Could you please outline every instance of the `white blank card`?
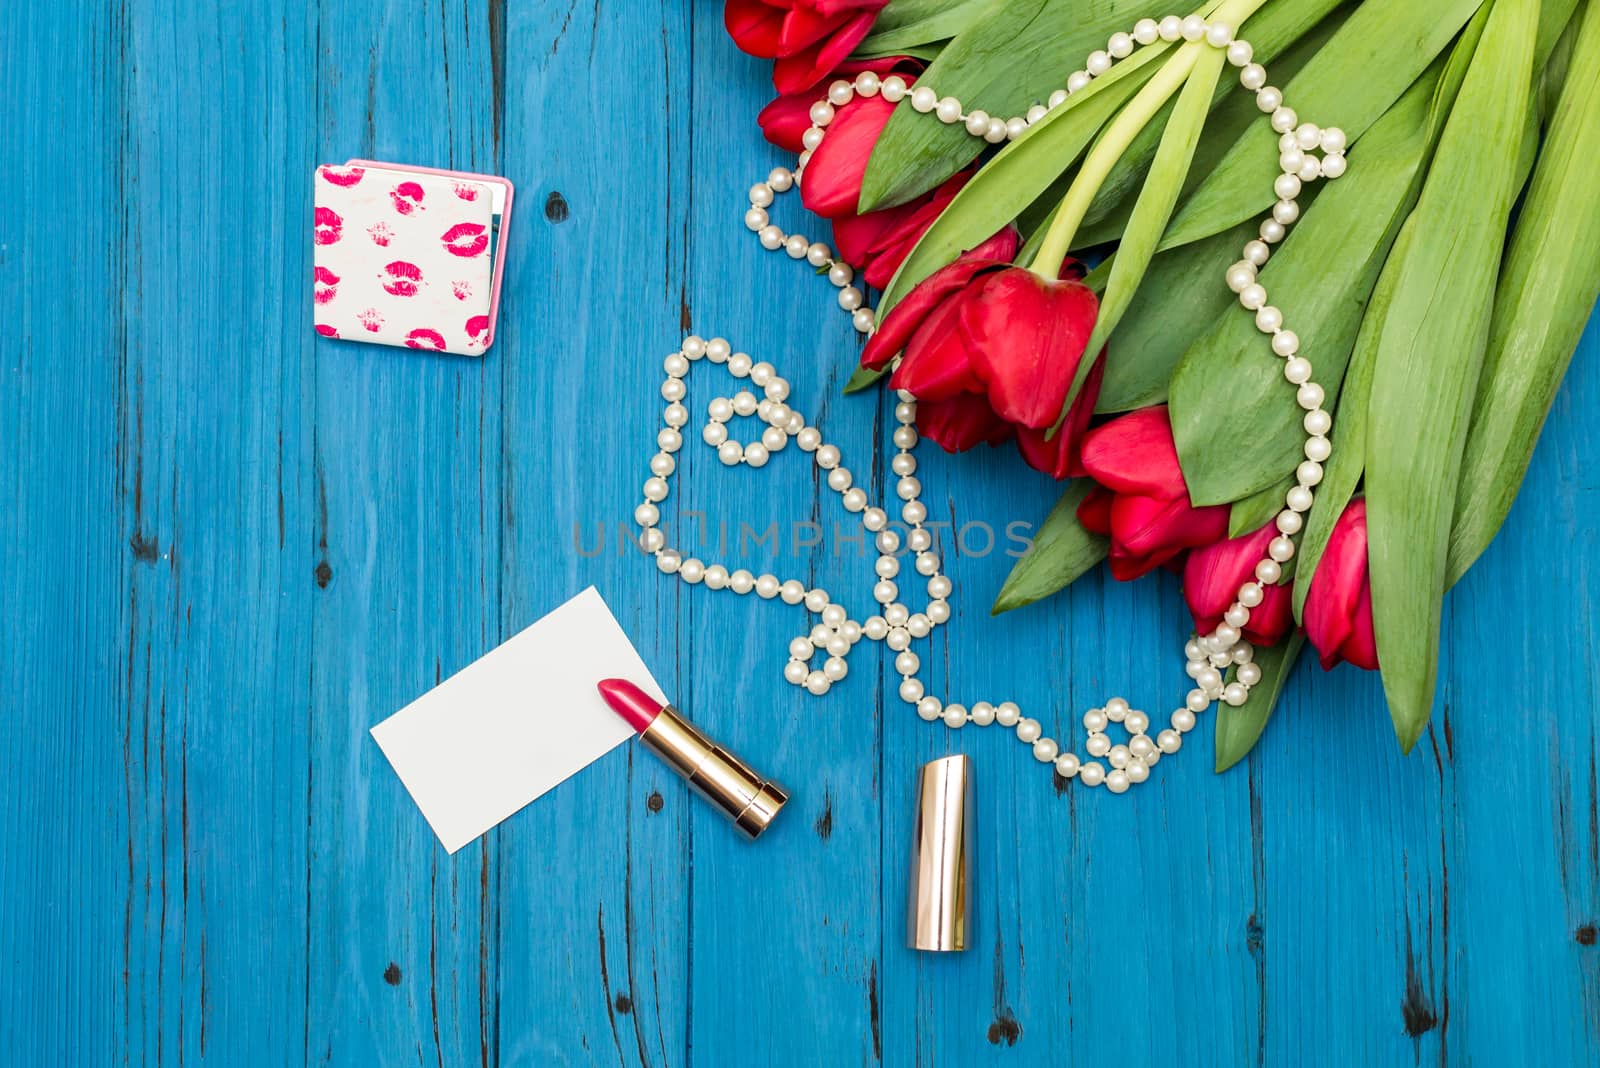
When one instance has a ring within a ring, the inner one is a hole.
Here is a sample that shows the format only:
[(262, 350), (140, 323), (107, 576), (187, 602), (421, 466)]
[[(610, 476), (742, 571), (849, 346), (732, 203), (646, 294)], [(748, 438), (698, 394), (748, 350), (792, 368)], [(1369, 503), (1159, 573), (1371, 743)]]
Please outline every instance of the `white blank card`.
[(594, 586), (588, 588), (370, 730), (373, 736), (445, 848), (453, 853), (632, 736), (631, 726), (604, 704), (595, 687), (602, 678), (627, 677), (665, 703), (666, 698)]

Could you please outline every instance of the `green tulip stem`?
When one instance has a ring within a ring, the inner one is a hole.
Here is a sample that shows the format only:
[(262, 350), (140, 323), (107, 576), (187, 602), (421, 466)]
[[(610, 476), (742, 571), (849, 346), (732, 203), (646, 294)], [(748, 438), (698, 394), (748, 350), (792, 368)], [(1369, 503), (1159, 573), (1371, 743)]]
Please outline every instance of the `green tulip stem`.
[[(1185, 43), (1114, 118), (1093, 145), (1058, 208), (1030, 268), (1049, 281), (1057, 278), (1085, 214), (1111, 171), (1142, 130), (1187, 80), (1203, 49), (1212, 47), (1202, 40)], [(1207, 16), (1208, 22), (1222, 22), (1236, 29), (1267, 0), (1226, 0)]]

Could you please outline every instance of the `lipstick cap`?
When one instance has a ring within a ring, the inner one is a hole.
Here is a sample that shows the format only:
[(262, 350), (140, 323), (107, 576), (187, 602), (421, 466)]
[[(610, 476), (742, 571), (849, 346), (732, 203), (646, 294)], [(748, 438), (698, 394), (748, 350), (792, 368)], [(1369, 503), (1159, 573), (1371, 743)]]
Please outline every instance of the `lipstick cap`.
[(966, 948), (971, 904), (971, 867), (973, 854), (972, 769), (968, 756), (954, 755), (929, 762), (919, 769), (908, 888), (907, 943), (910, 948), (929, 951), (958, 951)]

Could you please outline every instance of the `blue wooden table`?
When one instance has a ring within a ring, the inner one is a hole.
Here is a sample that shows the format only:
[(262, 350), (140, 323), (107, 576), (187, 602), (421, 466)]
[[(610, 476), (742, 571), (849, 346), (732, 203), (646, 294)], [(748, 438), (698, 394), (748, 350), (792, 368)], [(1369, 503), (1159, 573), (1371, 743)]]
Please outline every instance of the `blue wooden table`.
[[(0, 1045), (9, 1064), (471, 1064), (1218, 1063), (1594, 1063), (1600, 1020), (1600, 739), (1600, 499), (1589, 416), (1600, 406), (1600, 333), (1585, 338), (1506, 530), (1446, 605), (1440, 709), (1413, 755), (1399, 757), (1374, 676), (1302, 663), (1257, 753), (1226, 775), (1210, 771), (1211, 720), (1132, 795), (1057, 791), (1024, 747), (996, 734), (925, 726), (894, 697), (892, 668), (875, 648), (820, 702), (780, 680), (796, 609), (681, 587), (618, 545), (653, 445), (660, 361), (687, 330), (720, 335), (784, 368), (808, 411), (881, 495), (887, 400), (840, 396), (857, 345), (825, 282), (760, 249), (741, 226), (742, 190), (781, 159), (753, 126), (767, 72), (725, 39), (718, 3), (574, 6), (530, 0), (356, 0), (303, 5), (185, 0), (59, 0), (0, 8), (0, 100), (8, 157), (0, 173), (0, 319), (8, 331), (0, 406), (0, 625), (7, 737), (0, 786)], [(746, 844), (636, 747), (615, 752), (452, 858), (443, 852), (366, 732), (370, 726), (589, 583), (598, 584), (666, 688), (706, 727), (795, 788), (790, 810), (760, 843)], [(501, 334), (484, 360), (317, 340), (308, 299), (312, 166), (358, 156), (494, 172), (518, 183)], [(922, 651), (935, 692), (1024, 701), (1065, 734), (1080, 709), (1120, 692), (1149, 709), (1169, 708), (1186, 683), (1175, 655), (1188, 624), (1171, 577), (1123, 587), (1095, 574), (1053, 601), (992, 620), (987, 605), (1011, 563), (1000, 547), (953, 558), (957, 614)], [(978, 774), (977, 946), (961, 955), (921, 956), (902, 947), (912, 770), (950, 750), (971, 753)], [(762, 472), (724, 470), (694, 441), (667, 516), (677, 524), (844, 520), (796, 454)], [(1004, 450), (954, 459), (929, 451), (921, 470), (935, 518), (955, 524), (1039, 519), (1056, 491)], [(753, 549), (860, 604), (869, 572), (855, 547), (800, 549)]]

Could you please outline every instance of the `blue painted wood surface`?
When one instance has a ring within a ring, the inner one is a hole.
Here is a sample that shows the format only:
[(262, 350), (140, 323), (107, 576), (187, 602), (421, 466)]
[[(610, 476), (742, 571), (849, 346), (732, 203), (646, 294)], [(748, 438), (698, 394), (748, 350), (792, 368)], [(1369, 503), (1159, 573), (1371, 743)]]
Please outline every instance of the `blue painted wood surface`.
[[(0, 404), (0, 629), (8, 736), (0, 792), (0, 1044), (12, 1064), (474, 1064), (1147, 1063), (1594, 1063), (1600, 1021), (1600, 820), (1596, 814), (1600, 498), (1587, 413), (1600, 406), (1600, 332), (1585, 337), (1505, 532), (1447, 602), (1440, 712), (1410, 759), (1397, 755), (1374, 677), (1302, 666), (1256, 754), (1231, 773), (1211, 774), (1209, 720), (1151, 785), (1123, 798), (1057, 791), (1024, 748), (996, 734), (925, 727), (895, 699), (880, 651), (858, 653), (848, 680), (819, 702), (780, 681), (794, 609), (683, 588), (614, 546), (593, 556), (597, 526), (627, 522), (655, 432), (659, 359), (691, 328), (778, 362), (856, 472), (882, 488), (886, 401), (839, 396), (856, 344), (823, 283), (759, 249), (740, 226), (741, 190), (781, 159), (754, 131), (766, 72), (725, 40), (716, 3), (579, 7), (526, 0), (262, 4), (159, 0), (61, 0), (0, 9), (0, 103), (9, 140), (0, 193), (0, 317), (9, 331)], [(792, 809), (760, 844), (744, 844), (648, 757), (622, 749), (454, 857), (445, 856), (365, 732), (372, 724), (590, 582), (600, 585), (662, 681), (704, 726), (794, 786)], [(311, 167), (357, 155), (506, 173), (520, 188), (500, 338), (482, 362), (314, 340), (307, 304)], [(1093, 575), (1054, 601), (991, 620), (986, 606), (1011, 561), (1000, 552), (954, 559), (956, 618), (922, 650), (936, 691), (1020, 701), (1063, 731), (1076, 710), (1118, 691), (1153, 709), (1180, 693), (1184, 613), (1170, 577), (1125, 587)], [(978, 774), (977, 947), (960, 956), (917, 956), (901, 946), (911, 773), (922, 759), (971, 752)], [(797, 456), (730, 473), (692, 447), (667, 515), (680, 528), (695, 510), (754, 525), (844, 518)], [(1041, 517), (1055, 489), (998, 452), (922, 461), (934, 517), (959, 525)], [(852, 603), (867, 598), (866, 563), (819, 549), (785, 561)]]

